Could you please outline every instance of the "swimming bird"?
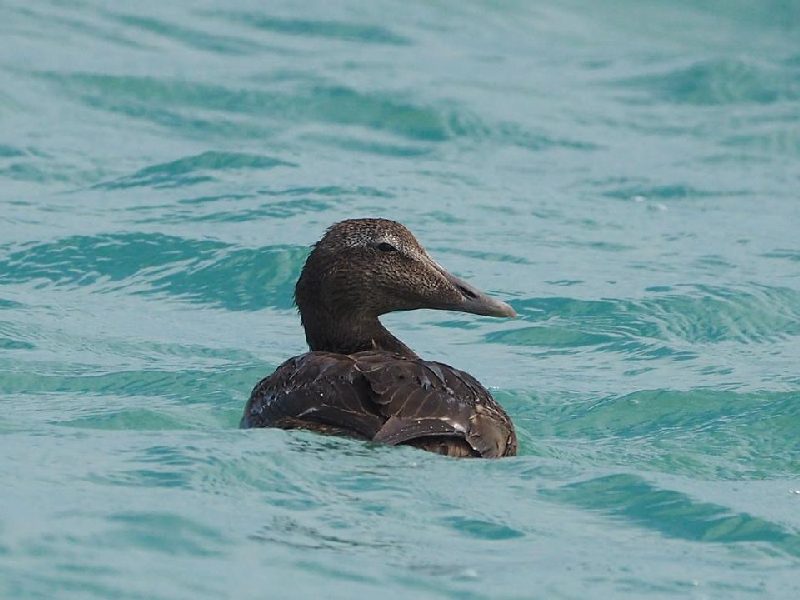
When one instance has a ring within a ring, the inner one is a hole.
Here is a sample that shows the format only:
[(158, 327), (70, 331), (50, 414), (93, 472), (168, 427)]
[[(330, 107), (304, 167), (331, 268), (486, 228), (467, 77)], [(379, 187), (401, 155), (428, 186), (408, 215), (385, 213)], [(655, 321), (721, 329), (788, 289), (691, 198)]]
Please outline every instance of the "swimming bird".
[(255, 386), (244, 410), (241, 428), (268, 427), (310, 430), (394, 445), (409, 445), (448, 456), (471, 457), (499, 457), (516, 455), (517, 441), (513, 424), (504, 410), (473, 376), (445, 364), (422, 359), (383, 326), (378, 317), (389, 312), (428, 308), (502, 317), (516, 317), (513, 307), (489, 296), (451, 274), (435, 262), (407, 228), (395, 221), (373, 218), (344, 220), (331, 226), (309, 254), (295, 288), (295, 298), (310, 351), (285, 362)]

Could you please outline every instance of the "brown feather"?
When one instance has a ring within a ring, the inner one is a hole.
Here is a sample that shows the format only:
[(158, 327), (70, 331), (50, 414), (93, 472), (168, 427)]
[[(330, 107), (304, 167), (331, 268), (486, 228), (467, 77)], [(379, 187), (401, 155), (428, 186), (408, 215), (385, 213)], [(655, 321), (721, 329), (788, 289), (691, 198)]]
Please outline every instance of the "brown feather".
[[(516, 437), (510, 419), (485, 388), (469, 375), (445, 364), (408, 358), (381, 351), (366, 351), (348, 355), (325, 352), (311, 352), (289, 360), (255, 387), (247, 404), (242, 422), (242, 427), (304, 428), (361, 438), (392, 445), (407, 444), (448, 455), (498, 457), (516, 454)], [(471, 454), (463, 454), (466, 446)]]

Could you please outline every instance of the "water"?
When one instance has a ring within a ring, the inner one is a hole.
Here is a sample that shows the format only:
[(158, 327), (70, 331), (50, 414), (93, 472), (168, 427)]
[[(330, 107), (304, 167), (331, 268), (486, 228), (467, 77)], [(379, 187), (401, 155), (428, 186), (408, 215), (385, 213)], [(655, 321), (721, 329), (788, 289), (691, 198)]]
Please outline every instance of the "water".
[[(5, 1), (0, 8), (0, 342), (0, 595), (10, 598), (350, 598), (369, 593), (392, 598), (796, 598), (800, 593), (800, 202), (800, 2), (662, 1), (477, 2), (255, 3)], [(393, 315), (385, 322), (421, 355), (467, 369), (488, 386), (517, 423), (522, 455), (503, 461), (455, 461), (404, 448), (383, 448), (301, 432), (239, 431), (236, 426), (251, 386), (284, 359), (305, 350), (291, 291), (309, 246), (332, 221), (354, 216), (386, 216), (406, 223), (443, 265), (513, 304), (521, 318), (507, 321), (431, 311)]]

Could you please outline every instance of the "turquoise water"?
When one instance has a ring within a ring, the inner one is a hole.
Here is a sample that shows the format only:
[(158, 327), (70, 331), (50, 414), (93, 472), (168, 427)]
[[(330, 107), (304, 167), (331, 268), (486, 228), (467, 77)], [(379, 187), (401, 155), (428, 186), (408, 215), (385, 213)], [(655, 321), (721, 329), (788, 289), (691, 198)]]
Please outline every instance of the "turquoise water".
[[(0, 596), (11, 598), (352, 598), (365, 593), (388, 598), (798, 598), (800, 590), (800, 3), (731, 1), (492, 2), (159, 2), (123, 3), (6, 0), (0, 8), (0, 552)], [(521, 318), (506, 321), (433, 311), (391, 315), (387, 324), (424, 357), (447, 362), (475, 374), (505, 406), (518, 426), (521, 456), (501, 461), (456, 461), (405, 448), (386, 448), (299, 432), (236, 429), (251, 386), (284, 359), (305, 350), (291, 291), (310, 244), (336, 219), (381, 215), (404, 221), (444, 266), (514, 305)]]

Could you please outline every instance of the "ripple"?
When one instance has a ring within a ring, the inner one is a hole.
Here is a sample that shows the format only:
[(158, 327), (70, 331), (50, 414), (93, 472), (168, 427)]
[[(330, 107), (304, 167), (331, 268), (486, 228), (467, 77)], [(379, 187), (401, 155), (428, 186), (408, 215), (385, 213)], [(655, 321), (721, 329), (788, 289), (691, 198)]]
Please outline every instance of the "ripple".
[(729, 543), (758, 542), (767, 543), (794, 556), (800, 556), (800, 537), (777, 524), (745, 513), (733, 513), (726, 507), (705, 502), (699, 502), (680, 492), (661, 489), (634, 475), (619, 474), (601, 477), (564, 486), (545, 493), (553, 499), (603, 513), (658, 532), (665, 536), (704, 543)]
[(502, 122), (492, 124), (467, 110), (451, 110), (446, 117), (449, 128), (453, 135), (478, 141), (487, 140), (516, 146), (537, 152), (554, 148), (560, 148), (581, 151), (595, 151), (601, 149), (600, 145), (583, 140), (553, 136), (541, 131), (533, 131), (522, 126), (518, 123)]
[[(673, 390), (650, 390), (638, 391), (621, 397), (616, 396), (586, 405), (579, 410), (572, 410), (570, 422), (564, 422), (564, 433), (579, 433), (599, 437), (610, 434), (617, 436), (632, 437), (652, 435), (672, 435), (678, 430), (687, 433), (692, 429), (707, 433), (717, 430), (728, 430), (732, 434), (744, 436), (749, 431), (758, 433), (764, 427), (772, 427), (777, 430), (769, 437), (778, 438), (778, 429), (784, 429), (800, 417), (800, 408), (793, 406), (798, 397), (797, 393), (787, 392), (742, 393), (701, 389), (684, 392)], [(759, 419), (758, 423), (749, 421)]]
[(486, 335), (485, 339), (489, 342), (523, 346), (568, 347), (592, 346), (610, 343), (614, 340), (614, 336), (588, 333), (577, 331), (572, 331), (567, 328), (541, 326), (537, 327), (518, 328), (513, 330), (494, 332)]
[(207, 240), (193, 240), (159, 234), (130, 233), (93, 236), (75, 236), (51, 243), (31, 244), (9, 253), (0, 263), (0, 269), (9, 283), (47, 282), (60, 286), (70, 285), (83, 286), (98, 285), (101, 293), (128, 287), (130, 293), (142, 295), (168, 294), (188, 301), (211, 304), (233, 310), (257, 310), (268, 307), (291, 308), (294, 283), (309, 249), (304, 247), (288, 246), (274, 246), (256, 249), (234, 248), (223, 243)]
[(724, 145), (737, 149), (742, 148), (785, 156), (800, 156), (800, 134), (795, 123), (784, 127), (777, 127), (770, 131), (764, 132), (742, 133), (727, 136), (724, 140)]
[(524, 537), (524, 533), (514, 529), (506, 525), (478, 519), (466, 518), (458, 516), (443, 518), (444, 523), (460, 534), (470, 537), (486, 540), (506, 540), (515, 538)]
[(642, 201), (649, 199), (664, 200), (689, 199), (696, 199), (739, 196), (748, 195), (747, 191), (709, 190), (698, 189), (684, 184), (659, 185), (658, 186), (646, 185), (633, 185), (614, 189), (603, 192), (603, 196), (627, 200), (635, 199)]
[(374, 155), (403, 158), (410, 158), (423, 156), (431, 153), (430, 148), (419, 146), (403, 145), (387, 143), (378, 141), (353, 137), (339, 136), (316, 134), (305, 135), (306, 140), (317, 142), (344, 150)]
[(29, 342), (21, 340), (5, 337), (0, 336), (0, 350), (29, 350), (35, 348), (35, 346)]
[(796, 477), (800, 471), (795, 440), (791, 432), (800, 426), (800, 391), (778, 392), (746, 392), (700, 389), (687, 390), (657, 389), (605, 397), (599, 400), (559, 395), (552, 397), (531, 398), (530, 394), (498, 393), (498, 398), (513, 414), (526, 451), (584, 464), (634, 466), (644, 469), (726, 480), (759, 479), (770, 476)]
[(237, 89), (195, 82), (144, 77), (102, 75), (83, 73), (68, 75), (49, 73), (42, 76), (61, 85), (66, 92), (79, 97), (90, 106), (149, 120), (162, 125), (179, 127), (183, 131), (187, 120), (174, 109), (165, 111), (164, 106), (221, 111), (225, 113), (248, 115), (291, 124), (312, 121), (364, 127), (378, 131), (384, 131), (415, 140), (442, 141), (451, 137), (445, 117), (432, 109), (398, 101), (396, 97), (377, 93), (363, 93), (344, 86), (316, 85), (310, 87), (302, 87), (291, 93), (253, 89)]
[(528, 257), (497, 252), (491, 252), (467, 250), (449, 247), (447, 248), (443, 247), (441, 248), (433, 248), (434, 251), (472, 258), (474, 259), (507, 264), (519, 264), (530, 265), (531, 261)]
[(661, 357), (665, 351), (680, 359), (680, 349), (668, 347), (675, 342), (714, 343), (733, 341), (744, 343), (767, 343), (800, 335), (800, 292), (787, 288), (751, 286), (745, 290), (706, 286), (686, 286), (688, 294), (665, 293), (640, 300), (581, 300), (564, 297), (542, 298), (512, 301), (514, 307), (524, 320), (546, 322), (538, 327), (525, 327), (490, 333), (485, 336), (486, 341), (523, 346), (596, 346), (599, 350), (643, 353), (643, 357)]
[(20, 7), (16, 9), (19, 13), (34, 23), (41, 23), (44, 19), (50, 24), (56, 25), (55, 29), (65, 29), (69, 37), (81, 36), (86, 38), (96, 45), (99, 40), (130, 49), (141, 49), (146, 47), (140, 40), (128, 36), (118, 30), (110, 31), (107, 23), (96, 19), (98, 13), (93, 11), (89, 14), (82, 14), (74, 9), (67, 14), (61, 14), (56, 10), (52, 10), (53, 6), (39, 5), (38, 6)]
[[(151, 281), (152, 290), (143, 293), (162, 292), (177, 296), (185, 300), (216, 305), (231, 310), (257, 310), (269, 307), (288, 309), (292, 307), (294, 285), (308, 251), (306, 247), (286, 246), (274, 246), (258, 249), (240, 249), (230, 251), (207, 263), (196, 263), (188, 268), (156, 278)], [(219, 285), (221, 280), (227, 283), (223, 286)]]
[(14, 158), (18, 157), (25, 156), (25, 152), (12, 146), (0, 144), (0, 158)]
[(143, 409), (129, 409), (121, 410), (102, 411), (101, 413), (59, 421), (58, 425), (82, 429), (121, 430), (156, 431), (186, 429), (187, 425), (184, 419), (177, 415), (170, 415), (153, 410)]
[(30, 160), (26, 162), (16, 162), (0, 168), (0, 175), (9, 179), (33, 183), (50, 182), (64, 183), (69, 182), (77, 182), (80, 177), (71, 169), (69, 174), (54, 169), (52, 165), (33, 164)]
[(771, 258), (786, 259), (793, 262), (800, 262), (800, 250), (780, 249), (776, 249), (776, 250), (763, 254), (764, 257)]
[[(107, 516), (108, 522), (116, 525), (115, 530), (96, 537), (96, 542), (110, 548), (136, 548), (159, 552), (172, 556), (220, 556), (225, 544), (225, 537), (218, 529), (205, 526), (198, 522), (183, 516), (171, 513), (149, 512), (120, 512)], [(165, 530), (171, 531), (169, 536), (162, 535)]]
[[(97, 405), (95, 400), (82, 407), (78, 404), (71, 406), (78, 412), (70, 414), (65, 406), (56, 411), (56, 420), (60, 423), (73, 416), (81, 418), (87, 417), (103, 419), (118, 414), (131, 416), (130, 397), (160, 398), (166, 401), (161, 405), (179, 412), (185, 410), (185, 405), (197, 402), (231, 402), (239, 413), (243, 404), (240, 394), (249, 391), (268, 369), (264, 364), (248, 367), (168, 370), (155, 368), (126, 370), (100, 374), (92, 373), (63, 375), (42, 373), (35, 374), (4, 371), (0, 386), (0, 390), (7, 394), (64, 394), (71, 397), (79, 393), (97, 399), (106, 396), (105, 404)], [(202, 398), (198, 398), (197, 389), (207, 388)], [(187, 420), (183, 419), (184, 427), (194, 426)]]
[(385, 44), (399, 46), (410, 45), (410, 40), (382, 26), (366, 25), (343, 21), (331, 21), (282, 18), (249, 12), (223, 12), (218, 14), (223, 17), (249, 26), (258, 29), (286, 35), (314, 38), (314, 37), (372, 44)]
[[(77, 97), (90, 107), (122, 114), (179, 130), (183, 135), (192, 132), (230, 137), (256, 138), (271, 137), (269, 126), (292, 126), (298, 122), (314, 122), (364, 128), (373, 132), (386, 133), (417, 142), (438, 143), (457, 138), (465, 138), (476, 141), (487, 140), (537, 151), (560, 148), (582, 151), (597, 151), (601, 146), (582, 140), (559, 137), (529, 130), (516, 123), (489, 123), (465, 109), (454, 105), (428, 106), (402, 100), (401, 96), (375, 92), (362, 92), (347, 86), (318, 81), (310, 83), (302, 76), (292, 92), (252, 88), (233, 88), (197, 82), (154, 78), (76, 73), (69, 75), (42, 73), (42, 77), (59, 85), (67, 93)], [(428, 148), (398, 145), (376, 140), (362, 140), (354, 136), (342, 137), (326, 134), (303, 134), (304, 137), (330, 143), (338, 139), (346, 150), (366, 151), (370, 148), (386, 156), (417, 156), (430, 152)], [(197, 109), (221, 113), (219, 117), (198, 117)], [(242, 116), (255, 118), (242, 123)]]
[(226, 246), (222, 243), (206, 240), (199, 241), (158, 234), (123, 233), (92, 236), (72, 236), (53, 242), (28, 244), (17, 246), (0, 261), (0, 269), (7, 283), (21, 283), (35, 281), (47, 281), (57, 285), (92, 285), (102, 280), (119, 281), (130, 277), (143, 270), (159, 268), (175, 263), (204, 261)]
[(115, 18), (120, 22), (129, 26), (180, 42), (190, 47), (211, 52), (225, 54), (252, 54), (262, 47), (251, 41), (235, 37), (209, 33), (199, 30), (190, 28), (154, 18), (134, 15), (122, 15)]
[[(305, 187), (301, 186), (278, 189), (261, 189), (249, 194), (232, 194), (210, 195), (181, 199), (176, 202), (182, 208), (174, 208), (170, 205), (133, 206), (129, 210), (139, 213), (153, 213), (134, 222), (141, 223), (233, 222), (251, 221), (256, 219), (285, 218), (302, 214), (325, 211), (358, 198), (378, 198), (391, 199), (393, 195), (375, 188), (360, 186), (353, 187), (333, 186)], [(246, 207), (238, 207), (239, 202), (248, 199), (259, 199), (258, 205), (254, 206), (255, 202), (248, 203)], [(210, 209), (218, 205), (216, 210)]]
[(160, 163), (144, 168), (129, 176), (122, 177), (110, 182), (98, 184), (96, 188), (111, 190), (148, 186), (157, 188), (182, 187), (213, 180), (212, 176), (197, 173), (251, 169), (269, 169), (277, 167), (294, 167), (296, 164), (267, 156), (243, 153), (208, 151), (201, 154), (187, 157), (164, 163)]
[(310, 550), (328, 549), (335, 550), (364, 547), (373, 548), (386, 548), (390, 546), (389, 542), (370, 542), (356, 536), (350, 537), (326, 534), (316, 528), (303, 525), (295, 519), (287, 517), (276, 517), (269, 525), (262, 527), (260, 531), (250, 535), (250, 539), (259, 542)]
[(19, 423), (50, 425), (60, 429), (87, 432), (127, 432), (204, 431), (237, 428), (248, 390), (272, 368), (261, 364), (250, 368), (231, 368), (166, 370), (157, 366), (147, 369), (120, 371), (105, 374), (63, 375), (38, 373), (29, 375), (2, 370), (0, 374), (0, 387), (11, 405), (5, 412)]
[(786, 70), (735, 60), (711, 60), (698, 62), (690, 66), (675, 69), (662, 74), (637, 77), (620, 82), (616, 85), (642, 90), (663, 101), (680, 104), (691, 104), (703, 106), (734, 104), (769, 104), (800, 99), (800, 79), (787, 75)]
[(133, 220), (136, 223), (151, 223), (156, 222), (168, 224), (176, 224), (196, 222), (209, 222), (226, 223), (246, 222), (261, 219), (277, 218), (282, 219), (311, 212), (323, 212), (334, 207), (335, 202), (326, 202), (317, 200), (305, 199), (301, 201), (295, 200), (272, 201), (261, 204), (257, 207), (234, 210), (230, 209), (222, 210), (200, 214), (195, 210), (191, 209), (170, 211), (168, 215), (160, 213), (156, 216)]

